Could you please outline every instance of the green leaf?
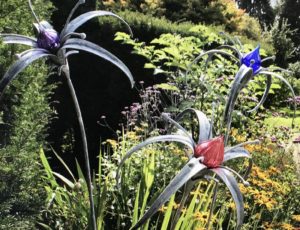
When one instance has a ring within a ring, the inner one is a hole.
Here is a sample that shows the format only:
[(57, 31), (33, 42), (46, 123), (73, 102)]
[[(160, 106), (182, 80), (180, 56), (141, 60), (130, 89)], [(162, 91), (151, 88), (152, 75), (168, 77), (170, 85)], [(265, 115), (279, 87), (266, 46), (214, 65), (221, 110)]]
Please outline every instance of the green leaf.
[(67, 185), (72, 189), (74, 188), (74, 183), (73, 183), (68, 179), (60, 174), (55, 172), (53, 172), (54, 175), (60, 179)]
[(171, 85), (167, 83), (163, 83), (159, 84), (156, 84), (155, 86), (160, 89), (173, 91), (180, 92), (180, 91), (175, 85)]
[(161, 230), (166, 230), (168, 227), (168, 225), (170, 221), (170, 219), (172, 212), (175, 198), (175, 194), (174, 193), (171, 197), (169, 202), (168, 205), (163, 221), (162, 225)]
[(144, 68), (149, 69), (154, 69), (157, 67), (151, 63), (146, 63), (144, 66)]

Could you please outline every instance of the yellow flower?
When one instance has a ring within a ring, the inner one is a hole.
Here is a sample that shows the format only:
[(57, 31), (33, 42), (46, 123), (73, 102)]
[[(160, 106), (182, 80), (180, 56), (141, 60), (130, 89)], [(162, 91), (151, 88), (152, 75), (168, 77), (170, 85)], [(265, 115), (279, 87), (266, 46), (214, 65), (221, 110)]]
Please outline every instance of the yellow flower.
[(231, 202), (227, 204), (227, 207), (232, 208), (230, 209), (236, 210), (236, 207), (234, 202)]
[(292, 215), (292, 219), (297, 222), (300, 222), (300, 215)]
[(173, 205), (173, 209), (178, 209), (180, 205), (180, 203), (178, 204), (174, 202)]
[(130, 140), (134, 141), (139, 140), (139, 138), (136, 134), (135, 132), (129, 131), (131, 132), (127, 132), (127, 138)]
[(167, 209), (167, 207), (163, 205), (159, 210), (159, 211), (164, 213)]
[(236, 138), (237, 142), (245, 142), (246, 141), (246, 137), (241, 135), (237, 135)]
[(207, 212), (197, 212), (193, 215), (195, 219), (201, 222), (206, 223), (207, 219), (208, 221), (209, 213)]
[(264, 225), (263, 226), (264, 230), (271, 230), (275, 229), (275, 225), (271, 223), (267, 222), (266, 222), (262, 224)]
[(194, 191), (190, 192), (191, 195), (196, 195), (201, 196), (201, 194), (199, 190)]
[(282, 229), (285, 230), (295, 230), (295, 228), (291, 225), (287, 223), (282, 223), (281, 226)]
[(233, 128), (231, 132), (231, 134), (233, 137), (237, 137), (236, 136), (238, 133), (238, 129), (234, 128)]
[(188, 157), (184, 156), (182, 156), (181, 159), (183, 161), (187, 161), (188, 159)]
[(107, 143), (114, 149), (112, 150), (116, 150), (118, 145), (117, 141), (112, 139), (107, 139), (106, 142)]

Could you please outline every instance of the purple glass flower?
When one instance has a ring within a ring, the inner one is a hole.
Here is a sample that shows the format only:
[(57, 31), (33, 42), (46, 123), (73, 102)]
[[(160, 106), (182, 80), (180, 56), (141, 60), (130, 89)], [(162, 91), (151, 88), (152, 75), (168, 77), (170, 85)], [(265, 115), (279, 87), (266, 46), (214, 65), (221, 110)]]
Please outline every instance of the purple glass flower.
[(261, 60), (259, 52), (260, 46), (257, 46), (254, 50), (244, 55), (241, 60), (241, 63), (247, 66), (248, 67), (252, 68), (253, 72), (253, 75), (255, 75), (260, 71), (261, 67)]
[(41, 28), (37, 38), (37, 46), (40, 48), (45, 49), (51, 51), (56, 50), (60, 45), (60, 40), (58, 32), (53, 29), (47, 29)]

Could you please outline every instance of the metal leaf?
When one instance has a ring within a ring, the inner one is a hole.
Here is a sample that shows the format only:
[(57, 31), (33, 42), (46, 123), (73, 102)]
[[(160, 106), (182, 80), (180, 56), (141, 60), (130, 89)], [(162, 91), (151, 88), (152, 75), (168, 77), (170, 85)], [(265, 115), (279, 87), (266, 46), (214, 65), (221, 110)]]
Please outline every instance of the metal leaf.
[(168, 114), (164, 113), (162, 113), (162, 118), (167, 121), (169, 122), (173, 125), (178, 129), (190, 139), (194, 146), (196, 145), (193, 139), (190, 134), (189, 134), (185, 128), (184, 128), (177, 122), (168, 116)]
[(216, 48), (219, 49), (227, 49), (232, 51), (237, 54), (237, 56), (239, 63), (243, 56), (241, 52), (236, 48), (232, 46), (228, 45), (222, 45)]
[[(257, 105), (252, 109), (246, 112), (250, 113), (258, 110), (260, 106), (264, 103), (269, 93), (272, 83), (272, 79), (270, 75), (267, 75), (266, 83), (266, 87), (263, 95), (261, 99)], [(260, 71), (259, 75), (261, 73)]]
[(293, 118), (292, 125), (293, 127), (295, 117), (296, 115), (296, 111), (297, 107), (295, 97), (296, 97), (294, 91), (292, 87), (289, 83), (285, 78), (278, 74), (273, 72), (267, 71), (263, 70), (265, 71), (260, 71), (260, 74), (264, 74), (273, 76), (284, 82), (288, 87), (292, 93), (292, 95), (294, 98), (294, 113)]
[(186, 75), (188, 74), (191, 69), (191, 67), (195, 64), (202, 58), (207, 55), (208, 55), (208, 57), (205, 63), (205, 68), (207, 67), (208, 63), (211, 59), (212, 56), (216, 54), (220, 54), (226, 56), (228, 56), (235, 60), (239, 62), (239, 59), (238, 59), (233, 55), (225, 51), (217, 49), (212, 49), (214, 50), (211, 50), (204, 52), (199, 55), (191, 62), (187, 68)]
[(128, 151), (123, 158), (120, 163), (118, 168), (116, 178), (118, 184), (119, 180), (119, 173), (120, 169), (128, 158), (135, 152), (150, 144), (158, 142), (164, 142), (169, 141), (181, 143), (185, 145), (191, 149), (193, 154), (194, 154), (194, 146), (190, 139), (187, 137), (180, 135), (164, 135), (162, 136), (152, 137), (147, 139), (143, 142), (135, 146)]
[(237, 220), (237, 224), (236, 229), (240, 230), (243, 223), (244, 217), (244, 207), (243, 198), (239, 188), (236, 180), (231, 172), (226, 169), (222, 168), (217, 168), (215, 169), (209, 169), (214, 172), (218, 175), (218, 176), (225, 184), (229, 190), (235, 203), (236, 207)]
[(233, 82), (229, 93), (227, 102), (225, 107), (224, 116), (224, 121), (226, 125), (227, 123), (225, 138), (225, 146), (226, 144), (228, 139), (228, 135), (231, 125), (232, 118), (232, 114), (237, 97), (242, 88), (248, 83), (251, 78), (253, 73), (252, 68), (250, 68), (244, 65), (242, 65), (237, 73)]
[(269, 56), (271, 57), (267, 57), (261, 60), (262, 65), (264, 62), (270, 61), (274, 62), (276, 58), (275, 56)]
[(132, 33), (132, 31), (130, 27), (122, 18), (115, 14), (107, 11), (90, 11), (79, 16), (74, 19), (67, 24), (65, 26), (61, 33), (61, 39), (66, 35), (70, 33), (71, 32), (73, 32), (79, 27), (89, 20), (96, 17), (105, 16), (112, 16), (117, 18), (120, 20), (127, 26), (130, 33), (131, 35)]
[(85, 40), (74, 38), (70, 39), (68, 39), (63, 46), (62, 49), (71, 49), (82, 50), (91, 53), (100, 57), (110, 62), (115, 65), (126, 74), (126, 75), (130, 81), (132, 88), (134, 85), (134, 81), (131, 73), (125, 64), (114, 55), (108, 51), (101, 47), (91, 42)]
[(246, 149), (242, 147), (238, 147), (224, 154), (224, 161), (222, 162), (226, 162), (233, 159), (240, 158), (247, 158), (249, 159), (249, 163), (246, 171), (243, 177), (246, 179), (249, 175), (251, 171), (253, 164), (252, 156), (250, 154)]
[(4, 43), (9, 44), (20, 44), (29, 46), (33, 47), (37, 47), (37, 42), (35, 38), (33, 38), (26, 36), (15, 34), (0, 34), (0, 38), (2, 38)]
[(199, 159), (193, 158), (181, 169), (181, 170), (172, 180), (169, 184), (153, 203), (149, 209), (136, 224), (130, 229), (136, 229), (140, 227), (150, 218), (156, 213), (163, 204), (169, 200), (171, 196), (195, 175), (202, 171), (202, 170), (206, 169), (206, 166), (200, 163)]
[(50, 57), (55, 56), (43, 49), (33, 49), (33, 50), (25, 54), (10, 67), (1, 80), (0, 85), (0, 93), (2, 97), (2, 95), (7, 85), (25, 68), (33, 62), (37, 60), (38, 59), (45, 57)]
[(260, 142), (261, 141), (257, 139), (255, 140), (251, 140), (246, 142), (240, 143), (236, 145), (232, 146), (229, 146), (225, 148), (225, 153), (226, 153), (235, 149), (239, 147), (245, 146), (246, 145), (259, 144)]
[(195, 114), (198, 121), (199, 129), (199, 134), (198, 143), (200, 143), (209, 139), (212, 137), (211, 130), (211, 125), (207, 117), (204, 113), (200, 111), (195, 109), (190, 108), (185, 110), (179, 114), (177, 116), (175, 119), (176, 121), (180, 121), (187, 113), (193, 113)]

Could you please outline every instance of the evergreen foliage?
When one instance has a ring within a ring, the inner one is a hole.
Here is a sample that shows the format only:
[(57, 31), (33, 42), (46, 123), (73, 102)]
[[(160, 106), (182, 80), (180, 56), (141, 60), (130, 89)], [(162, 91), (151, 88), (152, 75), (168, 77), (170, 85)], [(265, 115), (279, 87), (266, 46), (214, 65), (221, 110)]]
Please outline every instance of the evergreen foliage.
[(300, 56), (300, 16), (299, 18), (300, 1), (298, 0), (285, 0), (282, 5), (280, 14), (281, 22), (282, 24), (286, 18), (290, 29), (295, 31), (294, 33), (289, 35), (289, 38), (292, 40), (296, 47), (294, 61), (299, 60)]
[[(46, 81), (47, 71), (43, 63), (37, 63), (34, 68), (28, 68), (18, 80), (14, 81), (13, 85), (7, 90), (2, 98), (0, 107), (2, 112), (0, 162), (0, 229), (35, 229), (36, 222), (45, 202), (45, 192), (41, 183), (41, 179), (43, 175), (38, 159), (38, 154), (40, 146), (44, 143), (45, 135), (44, 133), (46, 125), (48, 124), (51, 111), (47, 100), (50, 95), (52, 86), (48, 86)], [(0, 8), (0, 32), (5, 33), (10, 32), (21, 33), (29, 35), (32, 33), (32, 16), (29, 11), (27, 1), (22, 1), (10, 0), (8, 1), (1, 1)], [(15, 54), (21, 50), (21, 47), (13, 46), (11, 47), (0, 44), (0, 74), (2, 77), (8, 65), (15, 60)], [(39, 15), (44, 18), (48, 18), (52, 8), (50, 2), (45, 0), (39, 0), (34, 2), (39, 10)]]
[(272, 24), (274, 20), (275, 16), (274, 10), (272, 8), (270, 2), (270, 0), (261, 0), (257, 1), (249, 0), (235, 0), (239, 8), (245, 10), (245, 12), (249, 14), (250, 16), (258, 18), (259, 21), (261, 25), (266, 25), (268, 26)]
[[(185, 1), (175, 0), (161, 0), (129, 1), (108, 1), (104, 1), (104, 7), (113, 10), (124, 10), (124, 9), (158, 17), (164, 17), (174, 23), (178, 24), (181, 22), (191, 22), (196, 24), (199, 23), (209, 25), (214, 25), (224, 27), (224, 30), (231, 32), (235, 32), (257, 39), (259, 33), (255, 33), (260, 30), (259, 23), (244, 13), (244, 11), (237, 8), (233, 0), (215, 0), (211, 1), (201, 0), (189, 0)], [(249, 33), (248, 27), (254, 29), (253, 33)], [(169, 30), (164, 32), (170, 32)]]

